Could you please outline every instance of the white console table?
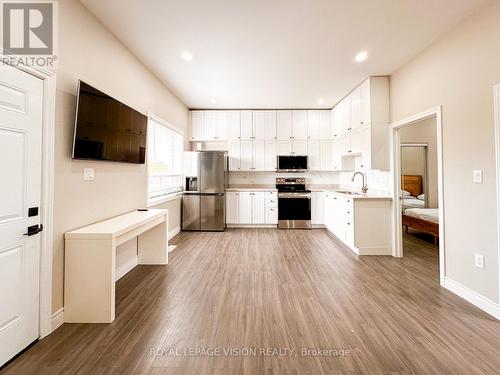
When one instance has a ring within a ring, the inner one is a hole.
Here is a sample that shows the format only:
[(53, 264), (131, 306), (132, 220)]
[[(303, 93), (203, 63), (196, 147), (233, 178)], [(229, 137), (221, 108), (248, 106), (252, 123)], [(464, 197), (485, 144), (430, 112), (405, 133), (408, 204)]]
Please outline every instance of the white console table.
[(138, 236), (138, 264), (147, 265), (166, 265), (168, 261), (168, 210), (162, 209), (150, 209), (146, 211), (135, 211), (65, 233), (65, 280), (64, 303), (64, 321), (70, 323), (111, 323), (115, 318), (115, 285), (116, 263), (116, 247), (121, 244), (133, 238)]

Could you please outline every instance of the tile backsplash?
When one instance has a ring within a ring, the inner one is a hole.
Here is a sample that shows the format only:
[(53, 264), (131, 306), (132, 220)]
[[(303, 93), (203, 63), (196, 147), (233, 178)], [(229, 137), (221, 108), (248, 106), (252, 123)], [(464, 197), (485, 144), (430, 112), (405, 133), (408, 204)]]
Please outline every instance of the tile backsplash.
[(306, 184), (338, 184), (338, 172), (314, 172), (299, 173), (286, 173), (264, 172), (229, 172), (229, 185), (274, 185), (276, 177), (306, 177)]
[[(306, 177), (306, 184), (325, 185), (338, 185), (347, 186), (355, 188), (361, 188), (362, 179), (358, 176), (353, 183), (351, 180), (354, 172), (327, 172), (312, 171), (304, 173), (296, 173), (254, 172), (229, 172), (229, 185), (274, 185), (276, 177)], [(364, 171), (367, 177), (367, 183), (370, 190), (379, 192), (390, 193), (390, 180), (391, 176), (389, 171), (373, 170)]]
[[(368, 188), (373, 191), (373, 190), (386, 193), (389, 193), (391, 189), (391, 175), (390, 171), (374, 170), (366, 170), (368, 171), (363, 171), (366, 175)], [(341, 185), (356, 187), (357, 188), (362, 186), (362, 181), (361, 177), (356, 177), (354, 182), (351, 181), (354, 172), (338, 172), (338, 184)]]

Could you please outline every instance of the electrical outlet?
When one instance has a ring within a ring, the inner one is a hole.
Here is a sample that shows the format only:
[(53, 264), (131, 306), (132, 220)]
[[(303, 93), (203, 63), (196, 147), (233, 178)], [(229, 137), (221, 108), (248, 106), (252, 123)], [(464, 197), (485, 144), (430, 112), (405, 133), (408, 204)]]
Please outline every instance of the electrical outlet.
[(475, 256), (475, 266), (479, 268), (483, 269), (485, 268), (484, 261), (484, 256), (476, 253)]
[(84, 168), (83, 173), (83, 180), (86, 181), (94, 181), (94, 168)]
[(473, 183), (481, 184), (482, 182), (482, 170), (473, 170)]

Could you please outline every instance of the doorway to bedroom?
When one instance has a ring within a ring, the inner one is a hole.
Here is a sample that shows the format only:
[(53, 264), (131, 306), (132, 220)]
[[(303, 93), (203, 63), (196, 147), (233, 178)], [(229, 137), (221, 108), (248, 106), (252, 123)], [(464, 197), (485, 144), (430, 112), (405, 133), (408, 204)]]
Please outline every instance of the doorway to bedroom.
[(393, 254), (399, 257), (410, 257), (416, 262), (426, 264), (430, 275), (437, 277), (439, 273), (441, 284), (444, 276), (444, 244), (442, 222), (442, 177), (440, 108), (433, 110), (402, 121), (393, 125), (393, 155), (392, 159), (394, 171), (395, 225), (395, 246)]

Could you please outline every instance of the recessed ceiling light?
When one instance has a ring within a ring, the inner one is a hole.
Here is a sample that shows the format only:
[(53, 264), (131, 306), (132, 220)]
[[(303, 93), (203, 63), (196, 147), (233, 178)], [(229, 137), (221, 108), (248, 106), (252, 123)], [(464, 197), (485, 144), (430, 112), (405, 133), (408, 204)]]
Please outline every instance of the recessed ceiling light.
[(319, 98), (317, 102), (319, 103), (317, 104), (321, 104), (320, 105), (324, 103), (324, 99), (320, 98), (320, 100)]
[(359, 52), (355, 57), (355, 61), (358, 62), (362, 62), (366, 60), (368, 56), (368, 53), (365, 51), (361, 51), (363, 52)]
[(193, 57), (193, 55), (188, 51), (183, 51), (182, 53), (182, 57), (185, 61), (190, 62), (192, 61)]
[(216, 99), (212, 98), (211, 101), (212, 104), (216, 104), (217, 103)]

